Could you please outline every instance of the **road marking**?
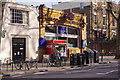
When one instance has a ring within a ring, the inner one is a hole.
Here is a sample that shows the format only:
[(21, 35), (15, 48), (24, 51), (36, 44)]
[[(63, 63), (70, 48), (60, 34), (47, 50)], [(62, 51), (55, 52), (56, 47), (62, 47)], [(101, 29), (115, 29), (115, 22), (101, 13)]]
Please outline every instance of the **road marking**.
[(113, 67), (111, 66), (102, 66), (105, 67)]
[(45, 74), (49, 72), (39, 72), (37, 73), (33, 73), (36, 74)]
[(67, 69), (63, 69), (61, 70), (57, 70), (53, 72), (65, 71)]
[(82, 70), (76, 71), (66, 72), (66, 74), (74, 73), (79, 72), (84, 72), (92, 70), (93, 69), (90, 69), (86, 70)]
[(106, 74), (107, 74), (118, 71), (119, 70), (113, 70), (108, 72), (102, 73), (95, 73), (98, 74), (102, 75), (103, 73), (103, 75)]
[(81, 69), (81, 67), (79, 68), (69, 68), (72, 70), (77, 69)]
[(15, 77), (20, 77), (24, 75), (14, 75), (16, 76), (12, 76)]

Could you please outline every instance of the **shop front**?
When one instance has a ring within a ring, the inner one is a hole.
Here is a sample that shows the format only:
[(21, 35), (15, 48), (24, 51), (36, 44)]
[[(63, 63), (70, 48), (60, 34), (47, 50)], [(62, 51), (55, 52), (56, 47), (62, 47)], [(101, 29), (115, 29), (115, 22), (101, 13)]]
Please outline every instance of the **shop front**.
[(50, 55), (50, 59), (54, 60), (55, 56), (63, 57), (67, 57), (67, 46), (66, 45), (67, 41), (65, 40), (46, 40), (46, 53)]

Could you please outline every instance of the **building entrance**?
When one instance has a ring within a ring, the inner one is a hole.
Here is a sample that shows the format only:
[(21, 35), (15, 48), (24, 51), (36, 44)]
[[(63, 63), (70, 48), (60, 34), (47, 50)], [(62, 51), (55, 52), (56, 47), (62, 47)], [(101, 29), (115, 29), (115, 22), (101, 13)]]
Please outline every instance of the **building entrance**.
[(22, 60), (20, 59), (25, 60), (26, 52), (26, 39), (24, 38), (12, 38), (12, 59), (13, 61), (18, 60)]

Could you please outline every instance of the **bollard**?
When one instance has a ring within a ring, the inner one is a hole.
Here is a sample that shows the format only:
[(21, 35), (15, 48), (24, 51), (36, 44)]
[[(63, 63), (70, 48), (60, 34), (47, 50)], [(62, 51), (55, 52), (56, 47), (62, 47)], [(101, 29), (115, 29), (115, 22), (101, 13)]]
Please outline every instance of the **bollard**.
[(2, 79), (2, 68), (1, 70), (2, 67), (2, 63), (0, 59), (0, 80)]
[(13, 71), (13, 61), (12, 63), (12, 73)]
[(38, 67), (38, 66), (37, 63), (38, 65), (37, 61), (35, 61), (36, 65), (36, 70)]
[(25, 72), (26, 70), (26, 61), (25, 63)]
[(0, 73), (1, 75), (1, 70), (2, 66), (1, 59), (0, 61)]
[(8, 70), (8, 59), (7, 61), (7, 72)]

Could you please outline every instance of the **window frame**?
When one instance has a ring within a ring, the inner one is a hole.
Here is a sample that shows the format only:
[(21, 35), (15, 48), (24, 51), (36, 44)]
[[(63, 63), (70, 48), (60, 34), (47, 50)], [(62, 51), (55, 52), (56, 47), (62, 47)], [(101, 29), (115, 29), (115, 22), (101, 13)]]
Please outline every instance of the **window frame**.
[(112, 18), (112, 26), (115, 27), (115, 20), (116, 19)]
[[(28, 25), (29, 24), (29, 11), (21, 10), (20, 9), (16, 9), (16, 8), (14, 9), (14, 8), (10, 8), (10, 22), (11, 24), (18, 24), (18, 25)], [(21, 22), (19, 22), (20, 20), (18, 19), (23, 18), (21, 19)], [(18, 13), (18, 12), (21, 12), (21, 13)], [(21, 16), (18, 15), (21, 15)], [(22, 17), (21, 17), (22, 16)]]
[(94, 15), (94, 20), (95, 18), (94, 24), (97, 25), (97, 15)]
[(103, 6), (103, 14), (106, 14), (106, 8), (107, 7)]
[(97, 12), (97, 3), (95, 3), (94, 2), (93, 7), (94, 12)]
[[(106, 26), (106, 16), (103, 16), (103, 26)], [(104, 18), (105, 18), (105, 19), (104, 20)]]

